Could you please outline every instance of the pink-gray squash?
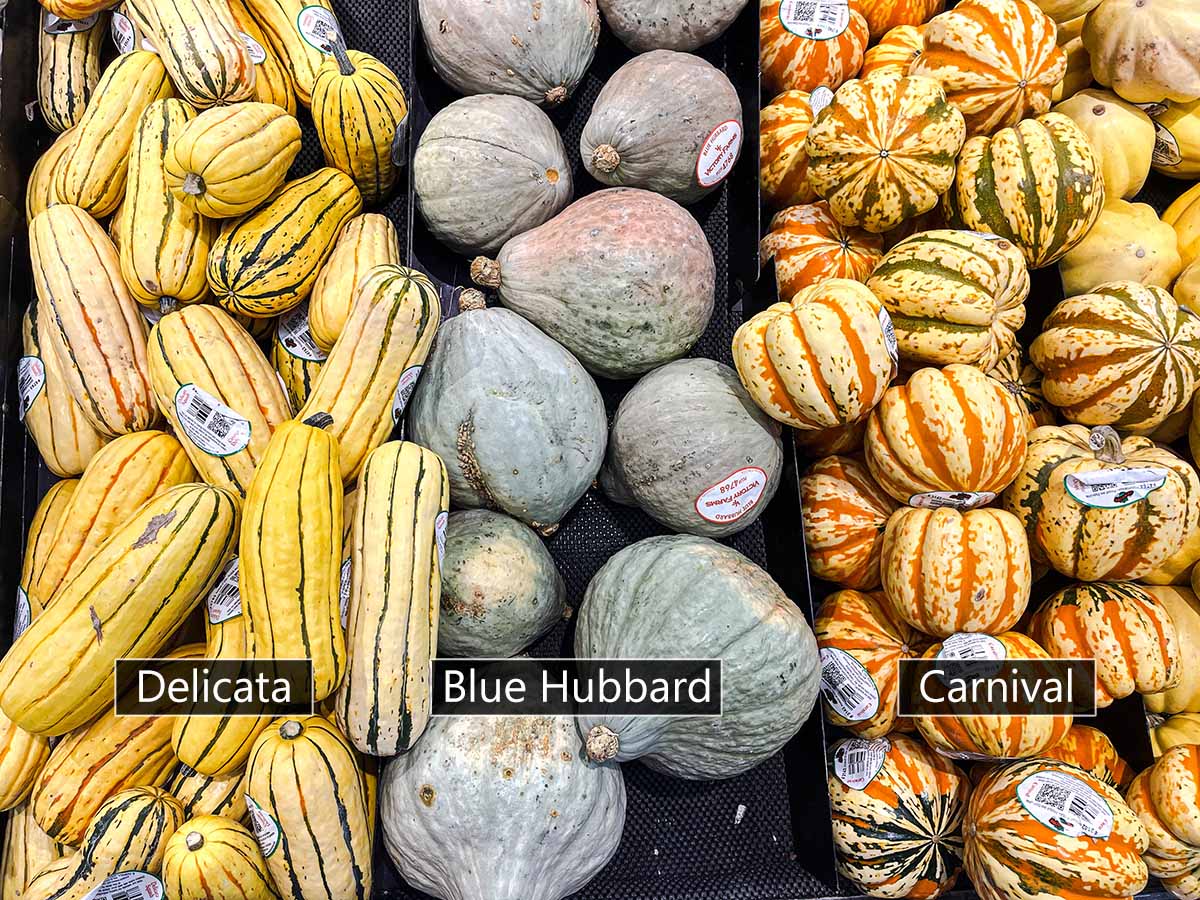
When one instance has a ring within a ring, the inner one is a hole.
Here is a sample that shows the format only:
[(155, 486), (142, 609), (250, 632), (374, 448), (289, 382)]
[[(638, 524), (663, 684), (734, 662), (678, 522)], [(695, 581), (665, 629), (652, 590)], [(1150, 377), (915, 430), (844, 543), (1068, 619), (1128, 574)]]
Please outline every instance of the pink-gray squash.
[(595, 0), (419, 0), (419, 15), (423, 36), (436, 72), (452, 87), (463, 94), (494, 93), (514, 94), (532, 102), (552, 107), (560, 104), (573, 92), (593, 60), (600, 32), (600, 19)]
[(600, 9), (608, 26), (625, 45), (637, 52), (659, 49), (690, 51), (712, 42), (721, 36), (748, 4), (748, 0), (599, 0)]
[(671, 50), (656, 50), (638, 56), (618, 69), (601, 90), (580, 138), (581, 157), (589, 173), (603, 184), (637, 187), (655, 191), (687, 205), (716, 189), (732, 169), (740, 155), (743, 134), (741, 101), (725, 74), (700, 57)]
[(686, 209), (658, 194), (638, 189), (620, 188), (598, 191), (572, 203), (555, 218), (506, 242), (496, 259), (476, 258), (470, 272), (477, 284), (496, 289), (503, 304), (526, 318), (573, 352), (589, 371), (608, 378), (630, 378), (685, 355), (705, 331), (713, 310), (715, 279), (714, 257), (701, 227)]

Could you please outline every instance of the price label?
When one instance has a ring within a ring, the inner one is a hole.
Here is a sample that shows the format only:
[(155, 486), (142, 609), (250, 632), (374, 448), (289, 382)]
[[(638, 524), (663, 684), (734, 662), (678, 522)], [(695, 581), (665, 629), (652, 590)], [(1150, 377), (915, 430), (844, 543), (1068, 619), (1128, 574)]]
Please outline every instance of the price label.
[(840, 649), (826, 647), (819, 650), (821, 666), (821, 691), (827, 703), (839, 716), (850, 722), (864, 721), (875, 715), (879, 709), (880, 699), (878, 690), (866, 669), (850, 654)]
[(706, 521), (718, 524), (736, 522), (752, 511), (760, 502), (767, 486), (767, 474), (761, 467), (751, 466), (736, 470), (700, 494), (694, 503), (697, 513)]
[(1116, 509), (1131, 505), (1144, 499), (1152, 492), (1164, 486), (1168, 475), (1166, 470), (1154, 467), (1114, 468), (1067, 474), (1064, 479), (1064, 486), (1068, 494), (1079, 503), (1089, 507), (1105, 509)]
[(74, 20), (61, 17), (49, 12), (44, 12), (43, 30), (49, 34), (69, 34), (90, 31), (96, 24), (99, 17), (98, 12), (82, 19)]
[(18, 586), (16, 604), (14, 613), (13, 636), (14, 641), (21, 636), (30, 625), (32, 620), (32, 612), (28, 594), (22, 587)]
[(1055, 771), (1040, 771), (1028, 776), (1017, 785), (1017, 796), (1024, 808), (1038, 821), (1058, 832), (1071, 837), (1086, 837), (1105, 840), (1111, 835), (1114, 819), (1113, 812), (1106, 799), (1082, 780), (1066, 773)]
[(735, 120), (728, 120), (716, 126), (702, 144), (696, 164), (696, 177), (700, 186), (706, 188), (714, 187), (727, 177), (740, 156), (743, 132), (741, 124)]
[(280, 829), (278, 823), (272, 815), (268, 812), (247, 793), (245, 799), (251, 820), (251, 824), (264, 857), (269, 857), (277, 850), (280, 840)]
[(316, 5), (303, 7), (297, 17), (297, 28), (303, 39), (311, 46), (325, 54), (332, 54), (335, 47), (345, 48), (345, 42), (334, 14), (324, 7)]
[(84, 896), (83, 900), (162, 900), (164, 893), (163, 883), (154, 875), (139, 871), (130, 871), (114, 874), (104, 879), (102, 883)]
[(779, 11), (780, 22), (787, 31), (798, 36), (814, 40), (827, 40), (838, 37), (847, 29), (850, 19), (850, 10), (848, 0), (781, 0)]
[(882, 769), (891, 745), (886, 738), (871, 740), (855, 738), (840, 742), (834, 750), (833, 765), (835, 776), (848, 788), (861, 790), (871, 783)]
[(42, 360), (36, 356), (24, 356), (19, 359), (17, 369), (18, 409), (18, 417), (20, 421), (24, 420), (33, 404), (45, 387), (46, 379), (45, 366)]
[(215, 625), (235, 618), (243, 614), (238, 580), (239, 568), (238, 557), (234, 555), (226, 565), (219, 579), (206, 598), (206, 608), (210, 624)]
[(327, 358), (327, 354), (317, 345), (312, 335), (308, 319), (309, 305), (307, 301), (280, 316), (277, 327), (277, 338), (285, 350), (291, 355), (304, 361), (321, 362)]
[(340, 572), (339, 593), (339, 603), (340, 617), (343, 628), (347, 627), (352, 581), (352, 571), (351, 558), (347, 558), (342, 563)]
[(225, 457), (241, 451), (248, 445), (251, 434), (251, 422), (194, 384), (190, 383), (182, 386), (177, 392), (175, 398), (176, 413), (182, 429), (192, 443), (208, 454), (219, 457)]
[(909, 506), (927, 509), (952, 508), (962, 511), (968, 511), (985, 505), (995, 500), (996, 494), (992, 492), (975, 492), (958, 491), (954, 492), (929, 492), (910, 495), (908, 502)]
[(403, 415), (414, 391), (422, 370), (422, 366), (412, 366), (405, 370), (402, 374), (397, 385), (392, 406), (392, 416), (394, 424), (399, 422)]
[(250, 35), (244, 32), (240, 32), (240, 35), (251, 59), (255, 65), (260, 65), (266, 61), (267, 57), (267, 53), (261, 44)]
[(439, 571), (443, 567), (446, 544), (446, 539), (448, 519), (448, 512), (441, 510), (435, 520), (435, 542), (437, 551)]

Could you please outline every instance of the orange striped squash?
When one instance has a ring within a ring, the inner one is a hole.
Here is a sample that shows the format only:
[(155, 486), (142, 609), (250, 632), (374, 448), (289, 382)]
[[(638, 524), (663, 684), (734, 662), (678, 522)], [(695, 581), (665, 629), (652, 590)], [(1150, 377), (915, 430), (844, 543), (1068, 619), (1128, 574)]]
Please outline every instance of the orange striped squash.
[(1066, 588), (1052, 595), (1035, 613), (1030, 623), (1029, 634), (1055, 658), (1096, 659), (1096, 706), (1104, 707), (1135, 692), (1148, 693), (1163, 691), (1177, 684), (1181, 674), (1181, 649), (1175, 626), (1165, 605), (1139, 586), (1122, 583), (1081, 583)]
[(807, 179), (808, 160), (806, 146), (807, 135), (813, 119), (809, 93), (791, 89), (776, 96), (760, 113), (760, 185), (763, 201), (774, 208), (813, 202), (817, 198)]
[(733, 356), (740, 379), (756, 403), (771, 417), (798, 428), (813, 430), (848, 424), (865, 417), (883, 396), (895, 366), (885, 330), (886, 315), (880, 303), (866, 287), (856, 281), (834, 278), (804, 288), (788, 302), (775, 304), (746, 321), (734, 335)]
[(927, 634), (943, 637), (959, 632), (1004, 633), (1015, 626), (1023, 614), (1030, 596), (1031, 566), (1027, 541), (1020, 519), (999, 509), (977, 509), (964, 512), (952, 508), (928, 509), (904, 507), (891, 516), (883, 539), (880, 568), (884, 593), (895, 616)]
[(812, 459), (818, 459), (837, 454), (859, 453), (862, 449), (866, 426), (866, 419), (855, 423), (816, 431), (793, 431), (793, 439), (802, 456)]
[(988, 376), (998, 381), (1018, 399), (1025, 410), (1028, 427), (1030, 431), (1041, 425), (1052, 425), (1057, 423), (1057, 418), (1054, 408), (1046, 401), (1042, 387), (1042, 376), (1039, 370), (1028, 362), (1020, 346), (1016, 345), (991, 368), (987, 372)]
[(1075, 723), (1058, 744), (1044, 752), (1043, 756), (1065, 762), (1083, 769), (1096, 778), (1124, 793), (1134, 778), (1135, 772), (1119, 754), (1109, 737), (1096, 728)]
[(782, 0), (760, 0), (760, 64), (763, 87), (773, 93), (789, 90), (811, 91), (821, 86), (834, 90), (860, 70), (869, 40), (869, 29), (866, 20), (857, 9), (845, 5), (845, 17), (839, 17), (838, 24), (811, 37), (802, 32), (810, 29), (790, 19), (786, 25), (784, 20), (790, 10), (804, 8), (790, 0), (785, 8)]
[(874, 233), (887, 231), (934, 208), (955, 179), (955, 160), (967, 136), (962, 114), (948, 102), (940, 85), (932, 79), (881, 73), (867, 79), (849, 81), (838, 90), (830, 104), (818, 115), (808, 133), (809, 181), (816, 193), (829, 201), (833, 216), (843, 224), (860, 226)]
[(969, 135), (989, 135), (997, 130), (1048, 111), (1053, 90), (1066, 73), (1066, 54), (1057, 44), (1057, 24), (1029, 0), (962, 0), (954, 9), (932, 19), (924, 34), (924, 50), (912, 68), (912, 74), (929, 76), (941, 82), (948, 98), (964, 115)]
[[(1114, 900), (1138, 894), (1147, 884), (1147, 867), (1140, 857), (1150, 844), (1146, 830), (1115, 788), (1075, 767), (1056, 760), (1036, 759), (1002, 765), (985, 775), (973, 791), (964, 821), (964, 868), (981, 900), (1044, 900), (1054, 896), (1069, 900)], [(1052, 799), (1074, 796), (1099, 811), (1088, 838), (1069, 836), (1067, 832), (1078, 834), (1071, 821), (1044, 813), (1045, 807), (1035, 806), (1036, 816), (1022, 799), (1046, 790)]]
[[(1051, 716), (1002, 716), (982, 712), (953, 716), (916, 716), (917, 729), (930, 745), (940, 752), (953, 757), (1009, 759), (1037, 756), (1058, 743), (1073, 724), (1071, 715)], [(998, 655), (1003, 650), (1002, 660), (1047, 660), (1051, 656), (1031, 638), (1016, 632), (1007, 632), (993, 637), (976, 634), (958, 633), (930, 647), (922, 657), (926, 659), (962, 658), (957, 646), (969, 642), (992, 641)]]
[[(871, 897), (920, 899), (937, 897), (953, 886), (961, 867), (962, 843), (961, 826), (971, 785), (966, 776), (952, 763), (907, 737), (899, 735), (869, 743), (855, 738), (833, 746), (828, 785), (839, 872)], [(857, 758), (870, 760), (870, 768), (879, 767), (869, 781), (849, 773), (848, 767), (857, 768)], [(838, 773), (847, 772), (845, 782)]]
[(830, 278), (845, 278), (864, 283), (882, 257), (882, 242), (879, 236), (855, 227), (842, 225), (831, 215), (828, 203), (820, 201), (812, 204), (789, 207), (776, 214), (771, 220), (768, 233), (760, 243), (760, 259), (764, 262), (774, 259), (778, 294), (781, 299), (790, 298), (805, 287)]
[(799, 479), (804, 537), (811, 574), (847, 587), (869, 590), (880, 585), (880, 559), (884, 530), (897, 504), (878, 487), (867, 468), (860, 461), (844, 456), (827, 456), (816, 463)]
[(1200, 831), (1197, 827), (1197, 820), (1200, 816), (1200, 794), (1195, 773), (1200, 767), (1200, 745), (1182, 744), (1165, 750), (1152, 767), (1137, 775), (1129, 789), (1126, 800), (1149, 835), (1149, 847), (1143, 857), (1150, 874), (1160, 879), (1165, 887), (1178, 898), (1193, 898), (1200, 892)]
[(876, 45), (867, 50), (859, 77), (866, 78), (876, 74), (888, 73), (900, 76), (906, 76), (915, 61), (923, 51), (923, 36), (926, 25), (897, 25), (886, 32)]
[(908, 27), (921, 25), (945, 9), (946, 0), (858, 0), (858, 6), (867, 21), (872, 41), (879, 41), (898, 27)]
[(956, 364), (939, 369), (927, 368), (916, 371), (905, 384), (891, 387), (869, 417), (865, 441), (866, 461), (881, 488), (903, 503), (914, 495), (928, 492), (1001, 492), (1018, 474), (1024, 458), (1027, 430), (1024, 413), (1017, 399), (1005, 388), (973, 367)]
[(899, 660), (918, 657), (928, 640), (893, 615), (880, 594), (868, 594), (853, 590), (842, 590), (830, 595), (820, 606), (814, 628), (822, 663), (822, 692), (825, 715), (831, 723), (845, 727), (864, 738), (882, 737), (896, 730), (912, 731), (912, 720), (897, 718)]

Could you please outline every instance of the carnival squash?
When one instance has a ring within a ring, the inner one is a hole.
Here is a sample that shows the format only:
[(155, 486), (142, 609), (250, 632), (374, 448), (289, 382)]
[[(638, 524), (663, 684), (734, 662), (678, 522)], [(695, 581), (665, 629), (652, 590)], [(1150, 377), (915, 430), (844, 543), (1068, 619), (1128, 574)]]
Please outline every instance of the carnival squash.
[(864, 52), (869, 42), (869, 25), (859, 10), (851, 6), (786, 3), (781, 0), (759, 0), (761, 78), (764, 89), (773, 93), (788, 90), (813, 91), (820, 86), (833, 90), (857, 74), (863, 63)]
[(866, 280), (882, 256), (882, 242), (880, 236), (852, 226), (844, 226), (833, 217), (825, 200), (807, 205), (790, 207), (779, 212), (771, 220), (768, 233), (759, 243), (760, 263), (774, 262), (778, 293), (781, 300), (792, 298), (802, 289), (827, 279), (849, 279), (861, 282)]
[(860, 0), (858, 5), (868, 23), (871, 42), (879, 42), (890, 32), (900, 27), (920, 26), (945, 9), (946, 4), (945, 0)]
[(912, 65), (923, 50), (924, 25), (898, 25), (887, 31), (874, 46), (867, 50), (860, 74), (861, 79), (878, 73), (887, 72), (901, 77), (907, 76)]
[[(1080, 91), (1056, 106), (1053, 110), (1068, 116), (1082, 130), (1099, 162), (1108, 200), (1130, 199), (1140, 192), (1150, 171), (1155, 144), (1155, 125), (1146, 112), (1108, 91), (1090, 89)], [(1101, 280), (1115, 280), (1116, 275)], [(1068, 288), (1068, 296), (1074, 293)]]
[(1200, 601), (1190, 587), (1158, 586), (1147, 586), (1142, 588), (1165, 608), (1175, 629), (1179, 644), (1182, 663), (1179, 667), (1179, 679), (1176, 684), (1160, 692), (1147, 693), (1143, 699), (1148, 712), (1171, 716), (1178, 713), (1200, 713), (1200, 671), (1189, 663), (1200, 644)]
[(1103, 0), (1088, 14), (1083, 33), (1083, 41), (1090, 55), (1092, 72), (1096, 80), (1132, 103), (1151, 103), (1165, 100), (1184, 103), (1200, 99), (1200, 23), (1189, 0)]
[(1193, 897), (1200, 886), (1200, 833), (1197, 829), (1197, 786), (1194, 771), (1200, 760), (1200, 747), (1193, 745), (1177, 745), (1164, 750), (1152, 767), (1137, 775), (1127, 795), (1127, 801), (1149, 834), (1149, 847), (1143, 858), (1151, 874), (1157, 877), (1172, 894), (1178, 897)]
[(1017, 346), (986, 373), (997, 380), (1018, 398), (1025, 411), (1029, 432), (1040, 425), (1057, 424), (1056, 410), (1046, 401), (1042, 387), (1042, 375), (1037, 368), (1028, 362), (1021, 348)]
[(797, 204), (810, 203), (817, 198), (807, 178), (808, 162), (806, 138), (813, 119), (811, 97), (806, 91), (783, 91), (761, 110), (759, 122), (760, 147), (759, 158), (759, 183), (764, 202), (772, 208), (782, 208)]
[(815, 431), (793, 431), (793, 441), (800, 450), (802, 456), (812, 459), (820, 459), (830, 455), (843, 454), (854, 454), (862, 451), (867, 421), (863, 419), (853, 424)]
[(1105, 733), (1091, 726), (1074, 724), (1060, 742), (1043, 752), (1042, 756), (1068, 763), (1087, 772), (1099, 780), (1124, 793), (1134, 778), (1135, 772), (1125, 760), (1121, 758), (1113, 743)]

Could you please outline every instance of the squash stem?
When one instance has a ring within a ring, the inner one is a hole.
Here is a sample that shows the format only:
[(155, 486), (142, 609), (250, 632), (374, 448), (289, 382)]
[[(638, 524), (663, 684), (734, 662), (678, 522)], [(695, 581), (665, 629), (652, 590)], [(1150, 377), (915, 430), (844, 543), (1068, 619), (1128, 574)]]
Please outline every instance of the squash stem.
[(203, 847), (205, 843), (203, 835), (199, 832), (195, 831), (190, 831), (185, 838), (185, 843), (188, 849), (192, 851), (196, 851)]
[(1126, 458), (1123, 452), (1120, 436), (1111, 426), (1097, 426), (1091, 430), (1088, 439), (1089, 446), (1095, 453), (1097, 459), (1103, 462), (1117, 464), (1123, 464)]
[(179, 304), (177, 298), (164, 296), (159, 298), (159, 311), (164, 316), (174, 312), (178, 308)]
[(332, 51), (339, 67), (340, 74), (347, 77), (355, 74), (356, 69), (349, 56), (346, 48), (342, 45), (340, 41), (332, 41), (333, 47)]
[(195, 173), (189, 172), (185, 177), (182, 188), (185, 193), (192, 196), (199, 196), (205, 192), (205, 183), (202, 177)]
[(594, 169), (603, 174), (610, 174), (620, 166), (621, 158), (617, 150), (611, 144), (600, 144), (594, 150), (592, 156), (592, 164)]
[(585, 742), (585, 749), (590, 760), (598, 763), (607, 761), (614, 758), (618, 754), (620, 746), (618, 735), (606, 725), (596, 725), (590, 729)]
[(303, 729), (301, 723), (295, 720), (286, 720), (279, 728), (279, 733), (285, 740), (293, 740), (300, 736)]
[(327, 412), (317, 412), (302, 421), (304, 425), (323, 430), (329, 428), (334, 422), (332, 415)]
[(498, 262), (483, 256), (478, 256), (470, 263), (470, 275), (473, 281), (480, 286), (495, 289), (501, 286), (501, 270)]
[(486, 308), (486, 300), (485, 296), (480, 290), (469, 288), (462, 291), (458, 299), (458, 307), (460, 312), (477, 310)]

